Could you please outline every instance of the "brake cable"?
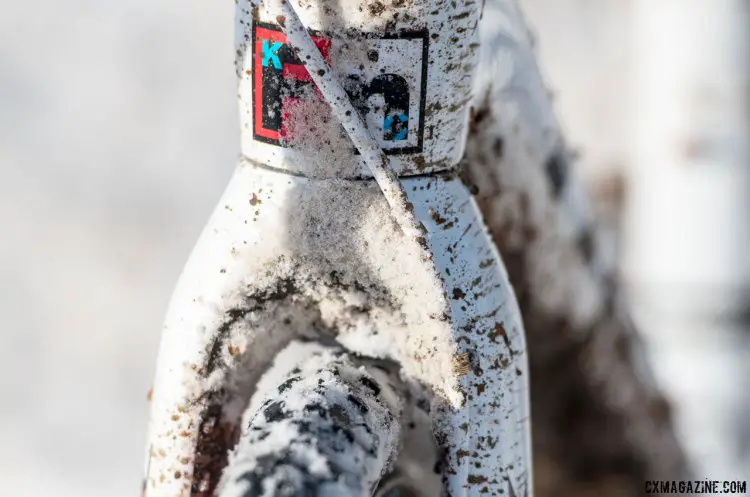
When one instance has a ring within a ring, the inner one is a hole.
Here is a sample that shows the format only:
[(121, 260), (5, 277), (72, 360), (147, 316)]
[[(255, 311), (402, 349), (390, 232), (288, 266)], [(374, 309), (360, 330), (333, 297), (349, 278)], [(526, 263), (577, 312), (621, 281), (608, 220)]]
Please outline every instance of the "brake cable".
[(334, 116), (341, 124), (372, 174), (388, 203), (395, 219), (405, 235), (412, 237), (427, 251), (425, 235), (427, 231), (423, 223), (418, 220), (414, 213), (414, 206), (408, 199), (404, 188), (393, 169), (387, 156), (370, 133), (347, 93), (324, 59), (301, 20), (290, 0), (279, 0), (282, 5), (285, 18), (279, 20), (282, 29), (285, 33), (289, 42), (298, 53), (302, 62), (330, 108)]

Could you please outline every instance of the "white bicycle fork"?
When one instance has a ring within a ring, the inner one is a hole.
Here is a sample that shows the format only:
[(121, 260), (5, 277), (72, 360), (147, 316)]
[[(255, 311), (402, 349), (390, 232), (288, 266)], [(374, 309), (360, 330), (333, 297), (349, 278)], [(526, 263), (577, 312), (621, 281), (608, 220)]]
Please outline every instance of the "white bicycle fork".
[[(334, 5), (327, 2), (292, 5), (337, 81), (343, 86), (373, 138), (388, 155), (388, 170), (399, 175), (397, 187), (405, 198), (385, 198), (382, 181), (373, 181), (367, 154), (355, 151), (331, 108), (337, 105), (322, 85), (315, 86), (298, 49), (285, 33), (290, 14), (281, 3), (255, 7), (244, 1), (237, 2), (239, 99), (243, 126), (243, 159), (194, 249), (175, 290), (165, 323), (154, 388), (145, 496), (152, 497), (213, 495), (231, 450), (242, 432), (242, 422), (260, 379), (278, 353), (296, 338), (337, 343), (352, 355), (389, 360), (398, 366), (401, 380), (428, 392), (432, 404), (424, 407), (441, 450), (443, 489), (448, 496), (532, 495), (526, 349), (519, 310), (497, 251), (489, 238), (472, 196), (455, 171), (462, 154), (477, 45), (476, 34), (480, 6), (471, 0), (455, 3), (429, 0), (392, 7), (355, 1)], [(397, 202), (425, 233), (412, 237), (393, 210)], [(379, 458), (374, 482), (393, 465), (393, 458)], [(317, 68), (318, 82), (327, 69)]]

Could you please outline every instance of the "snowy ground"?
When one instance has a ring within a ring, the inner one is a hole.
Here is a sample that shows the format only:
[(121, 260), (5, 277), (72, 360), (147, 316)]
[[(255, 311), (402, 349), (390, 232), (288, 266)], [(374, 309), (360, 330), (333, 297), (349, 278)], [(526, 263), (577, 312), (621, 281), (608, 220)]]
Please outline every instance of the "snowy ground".
[[(211, 3), (194, 0), (64, 1), (41, 0), (37, 2), (16, 2), (3, 9), (0, 33), (0, 225), (4, 231), (0, 251), (0, 449), (4, 493), (15, 497), (60, 496), (133, 496), (140, 490), (148, 410), (146, 397), (152, 378), (160, 325), (172, 287), (201, 228), (233, 169), (238, 147), (233, 65), (233, 2)], [(593, 115), (575, 113), (576, 105), (599, 80), (595, 70), (558, 56), (567, 45), (560, 45), (557, 52), (542, 52), (558, 91), (571, 97), (560, 105), (573, 140), (604, 164), (615, 160), (622, 144), (611, 138), (619, 127), (603, 117), (610, 106)], [(541, 38), (567, 39), (565, 33), (577, 33), (570, 46), (590, 45), (589, 39), (616, 39), (611, 30), (591, 31), (595, 17), (606, 13), (588, 9), (591, 20), (563, 21)], [(541, 0), (528, 0), (534, 18), (553, 20), (562, 14), (540, 9)], [(721, 452), (714, 438), (706, 442), (694, 442), (707, 451)], [(590, 93), (597, 102), (608, 102), (607, 93)], [(677, 363), (674, 379), (691, 368)], [(598, 46), (600, 61), (608, 51), (608, 42)], [(597, 2), (575, 2), (581, 9)], [(575, 25), (591, 29), (583, 34)]]

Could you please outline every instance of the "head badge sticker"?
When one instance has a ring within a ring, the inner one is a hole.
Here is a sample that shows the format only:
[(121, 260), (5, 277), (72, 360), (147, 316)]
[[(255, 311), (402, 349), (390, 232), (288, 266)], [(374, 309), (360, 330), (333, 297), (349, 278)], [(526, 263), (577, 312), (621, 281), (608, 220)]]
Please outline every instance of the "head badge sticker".
[[(337, 61), (336, 71), (354, 104), (360, 112), (371, 134), (388, 155), (421, 153), (423, 148), (427, 71), (428, 35), (426, 29), (383, 36), (366, 38), (366, 57), (359, 60), (344, 57)], [(280, 27), (273, 24), (256, 21), (253, 26), (253, 132), (253, 139), (277, 146), (284, 146), (296, 130), (289, 122), (290, 110), (308, 99), (322, 99), (304, 65), (293, 51)], [(326, 61), (330, 63), (332, 40), (319, 33), (311, 32), (311, 37)]]

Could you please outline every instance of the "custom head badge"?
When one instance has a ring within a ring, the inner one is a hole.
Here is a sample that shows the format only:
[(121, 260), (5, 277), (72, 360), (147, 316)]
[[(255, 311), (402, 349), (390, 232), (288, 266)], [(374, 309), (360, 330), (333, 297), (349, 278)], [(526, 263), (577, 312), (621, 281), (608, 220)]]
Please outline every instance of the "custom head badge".
[[(422, 30), (381, 37), (366, 37), (367, 48), (366, 57), (359, 58), (343, 57), (335, 61), (336, 69), (353, 103), (359, 110), (371, 134), (387, 154), (421, 153), (423, 147), (428, 38), (426, 30)], [(308, 100), (323, 102), (305, 66), (293, 51), (280, 27), (275, 25), (256, 21), (253, 26), (253, 136), (255, 140), (284, 147), (298, 129), (290, 123), (290, 110)], [(331, 63), (332, 40), (317, 33), (311, 33), (314, 42), (327, 62)]]

